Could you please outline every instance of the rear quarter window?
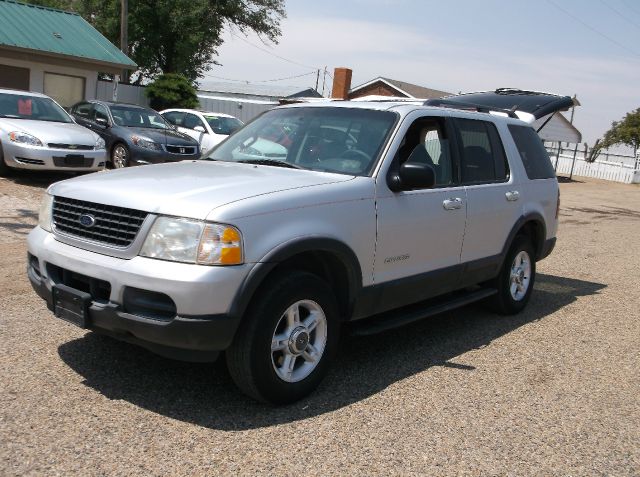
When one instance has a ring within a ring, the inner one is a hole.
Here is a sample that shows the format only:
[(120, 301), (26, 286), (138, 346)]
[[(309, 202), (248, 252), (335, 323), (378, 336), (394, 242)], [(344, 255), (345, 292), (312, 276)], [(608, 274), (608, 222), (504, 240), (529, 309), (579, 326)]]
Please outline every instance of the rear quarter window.
[(538, 135), (530, 126), (507, 125), (518, 150), (529, 179), (546, 179), (555, 177), (555, 173), (550, 159), (541, 139)]

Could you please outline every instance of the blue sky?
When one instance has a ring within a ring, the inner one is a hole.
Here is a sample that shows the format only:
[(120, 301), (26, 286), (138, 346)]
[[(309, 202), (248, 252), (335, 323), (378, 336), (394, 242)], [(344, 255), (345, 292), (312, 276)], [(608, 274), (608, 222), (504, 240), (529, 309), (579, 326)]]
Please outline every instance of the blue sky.
[[(640, 107), (638, 88), (640, 77), (640, 0), (485, 0), (481, 1), (403, 0), (287, 0), (287, 17), (282, 24), (283, 33), (278, 45), (264, 45), (254, 34), (240, 40), (237, 32), (228, 31), (217, 59), (223, 65), (214, 67), (207, 75), (267, 84), (260, 81), (306, 74), (318, 68), (352, 67), (354, 87), (380, 75), (450, 92), (472, 91), (509, 87), (547, 91), (570, 95), (576, 94), (583, 105), (575, 111), (575, 124), (583, 132), (583, 140), (591, 144), (608, 129), (612, 121), (621, 119), (626, 112)], [(315, 86), (315, 74), (283, 80), (279, 84)], [(249, 43), (259, 46), (272, 54), (260, 50)]]

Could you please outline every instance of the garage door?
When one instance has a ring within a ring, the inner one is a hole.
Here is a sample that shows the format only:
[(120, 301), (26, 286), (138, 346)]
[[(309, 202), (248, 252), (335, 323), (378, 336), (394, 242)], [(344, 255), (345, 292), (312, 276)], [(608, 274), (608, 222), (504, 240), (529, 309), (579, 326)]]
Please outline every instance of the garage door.
[(18, 89), (28, 91), (29, 89), (30, 77), (30, 73), (29, 69), (10, 66), (0, 64), (0, 88)]

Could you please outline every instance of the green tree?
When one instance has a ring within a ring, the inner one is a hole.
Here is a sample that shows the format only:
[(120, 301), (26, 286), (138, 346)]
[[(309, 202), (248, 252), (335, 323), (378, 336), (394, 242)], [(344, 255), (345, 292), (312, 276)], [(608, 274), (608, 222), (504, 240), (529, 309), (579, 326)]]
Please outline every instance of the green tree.
[(158, 76), (145, 90), (145, 94), (150, 99), (150, 107), (158, 111), (170, 108), (184, 108), (193, 109), (198, 107), (199, 103), (195, 89), (188, 79), (181, 75), (170, 73)]
[[(151, 79), (162, 73), (180, 73), (193, 82), (203, 75), (214, 62), (218, 47), (223, 43), (221, 36), (225, 28), (235, 28), (242, 34), (253, 31), (266, 41), (276, 43), (281, 33), (280, 20), (286, 17), (283, 0), (129, 0), (128, 32), (130, 57), (139, 65), (136, 83)], [(81, 15), (114, 44), (119, 46), (120, 24), (120, 0), (32, 0), (33, 3), (77, 12)]]
[(602, 139), (597, 142), (592, 151), (590, 159), (594, 161), (601, 151), (616, 145), (625, 145), (632, 148), (635, 156), (640, 146), (640, 108), (630, 112), (620, 121), (614, 121), (611, 128), (607, 131)]

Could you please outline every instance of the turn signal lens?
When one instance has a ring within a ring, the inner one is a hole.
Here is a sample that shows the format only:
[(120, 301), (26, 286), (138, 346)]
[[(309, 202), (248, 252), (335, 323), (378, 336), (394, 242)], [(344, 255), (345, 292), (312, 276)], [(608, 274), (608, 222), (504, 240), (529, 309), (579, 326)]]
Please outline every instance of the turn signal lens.
[(199, 245), (197, 259), (197, 264), (212, 265), (237, 265), (243, 263), (242, 240), (240, 232), (234, 227), (228, 225), (218, 224), (206, 224)]

